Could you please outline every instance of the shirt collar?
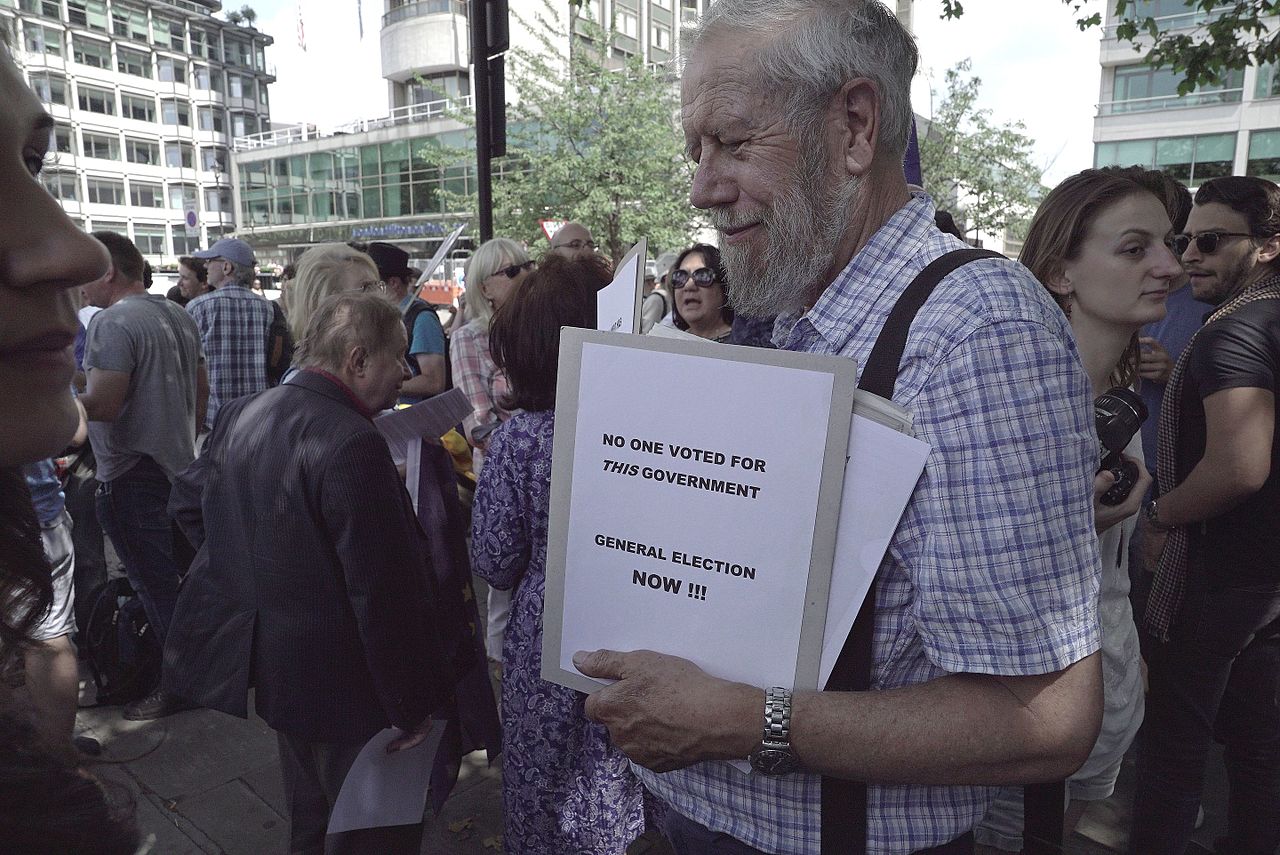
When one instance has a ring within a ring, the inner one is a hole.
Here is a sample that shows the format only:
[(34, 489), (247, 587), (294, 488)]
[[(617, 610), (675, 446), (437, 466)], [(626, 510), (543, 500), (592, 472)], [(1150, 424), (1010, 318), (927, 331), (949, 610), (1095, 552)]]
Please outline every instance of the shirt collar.
[(896, 299), (905, 286), (899, 274), (935, 226), (935, 205), (925, 192), (912, 192), (908, 201), (881, 226), (827, 287), (811, 309), (780, 316), (775, 324), (774, 341), (779, 347), (789, 349), (811, 349), (814, 336), (826, 343), (820, 349), (838, 354), (865, 321), (874, 316), (872, 309), (882, 298)]
[(332, 373), (317, 367), (311, 366), (301, 369), (304, 372), (317, 375), (327, 380), (336, 386), (343, 394), (357, 411), (366, 418), (372, 420), (378, 411), (371, 409), (361, 401), (345, 382)]

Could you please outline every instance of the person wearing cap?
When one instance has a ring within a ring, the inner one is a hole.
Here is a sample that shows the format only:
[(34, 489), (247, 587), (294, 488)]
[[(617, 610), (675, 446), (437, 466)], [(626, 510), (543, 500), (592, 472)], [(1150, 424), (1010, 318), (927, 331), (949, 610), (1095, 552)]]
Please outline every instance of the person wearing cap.
[(217, 241), (208, 249), (194, 253), (194, 257), (206, 260), (207, 282), (213, 290), (192, 300), (186, 307), (199, 328), (210, 379), (210, 391), (206, 424), (212, 426), (221, 406), (230, 400), (268, 389), (268, 359), (275, 312), (270, 302), (252, 292), (251, 287), (254, 280), (256, 260), (252, 249), (243, 240), (224, 238)]
[(445, 335), (439, 318), (429, 305), (411, 292), (417, 280), (409, 270), (409, 253), (391, 244), (373, 241), (368, 247), (368, 253), (374, 261), (387, 294), (399, 306), (409, 342), (405, 356), (413, 376), (402, 384), (400, 402), (411, 404), (442, 392), (447, 388)]

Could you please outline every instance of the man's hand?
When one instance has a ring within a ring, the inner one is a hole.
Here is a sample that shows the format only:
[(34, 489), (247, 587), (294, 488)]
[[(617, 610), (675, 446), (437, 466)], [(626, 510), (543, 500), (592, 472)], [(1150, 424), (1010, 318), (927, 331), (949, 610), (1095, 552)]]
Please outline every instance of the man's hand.
[(588, 718), (607, 727), (614, 744), (636, 763), (658, 772), (674, 771), (704, 760), (743, 759), (759, 745), (763, 728), (764, 692), (759, 688), (713, 678), (688, 660), (644, 650), (626, 653), (599, 650), (575, 653), (574, 664), (581, 673), (593, 677), (618, 681), (587, 697), (585, 709)]
[(1137, 465), (1138, 477), (1126, 499), (1119, 505), (1103, 505), (1100, 498), (1111, 488), (1115, 481), (1114, 475), (1108, 471), (1099, 472), (1094, 478), (1094, 496), (1095, 528), (1099, 534), (1140, 511), (1143, 498), (1152, 482), (1152, 478), (1142, 462), (1123, 454), (1122, 458)]
[(1173, 361), (1167, 350), (1154, 338), (1144, 336), (1139, 338), (1140, 352), (1140, 358), (1138, 370), (1139, 375), (1142, 379), (1156, 382), (1162, 385), (1166, 383), (1174, 367)]
[(390, 741), (386, 746), (385, 751), (389, 754), (414, 748), (420, 744), (427, 738), (434, 720), (429, 717), (412, 730), (402, 730), (401, 735)]
[(1155, 572), (1161, 555), (1168, 536), (1168, 531), (1158, 530), (1144, 522), (1142, 526), (1141, 539), (1140, 539), (1144, 572), (1151, 573)]

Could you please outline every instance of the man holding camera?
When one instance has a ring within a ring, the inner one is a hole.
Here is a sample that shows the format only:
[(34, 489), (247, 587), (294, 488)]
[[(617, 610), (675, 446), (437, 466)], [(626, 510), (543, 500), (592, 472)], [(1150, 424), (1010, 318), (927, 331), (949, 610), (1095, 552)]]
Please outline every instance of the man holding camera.
[(1162, 493), (1146, 507), (1147, 532), (1163, 541), (1144, 625), (1161, 644), (1151, 648), (1147, 716), (1139, 742), (1139, 770), (1130, 851), (1144, 855), (1181, 855), (1192, 830), (1200, 798), (1207, 752), (1214, 739), (1225, 742), (1230, 791), (1228, 835), (1214, 847), (1220, 853), (1272, 855), (1280, 844), (1280, 550), (1280, 448), (1275, 441), (1277, 379), (1280, 375), (1280, 186), (1258, 178), (1228, 177), (1209, 180), (1198, 189), (1186, 233), (1176, 239), (1196, 299), (1217, 306), (1179, 359), (1168, 382), (1159, 435), (1157, 466)]

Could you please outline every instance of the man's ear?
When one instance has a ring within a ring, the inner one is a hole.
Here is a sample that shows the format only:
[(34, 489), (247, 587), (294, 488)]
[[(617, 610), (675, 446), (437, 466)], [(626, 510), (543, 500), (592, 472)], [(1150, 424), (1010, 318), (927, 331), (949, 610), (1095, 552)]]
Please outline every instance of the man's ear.
[(1280, 235), (1273, 235), (1266, 238), (1256, 251), (1257, 253), (1256, 258), (1259, 264), (1266, 264), (1271, 262), (1280, 256)]
[(356, 345), (349, 350), (346, 362), (348, 368), (353, 375), (358, 377), (364, 375), (367, 369), (369, 353), (367, 348), (362, 345)]
[(840, 149), (839, 156), (847, 173), (852, 176), (863, 176), (871, 170), (881, 128), (880, 122), (881, 114), (880, 93), (875, 82), (867, 78), (856, 78), (847, 82), (839, 91), (833, 100), (833, 108), (836, 112), (835, 118), (840, 127)]

